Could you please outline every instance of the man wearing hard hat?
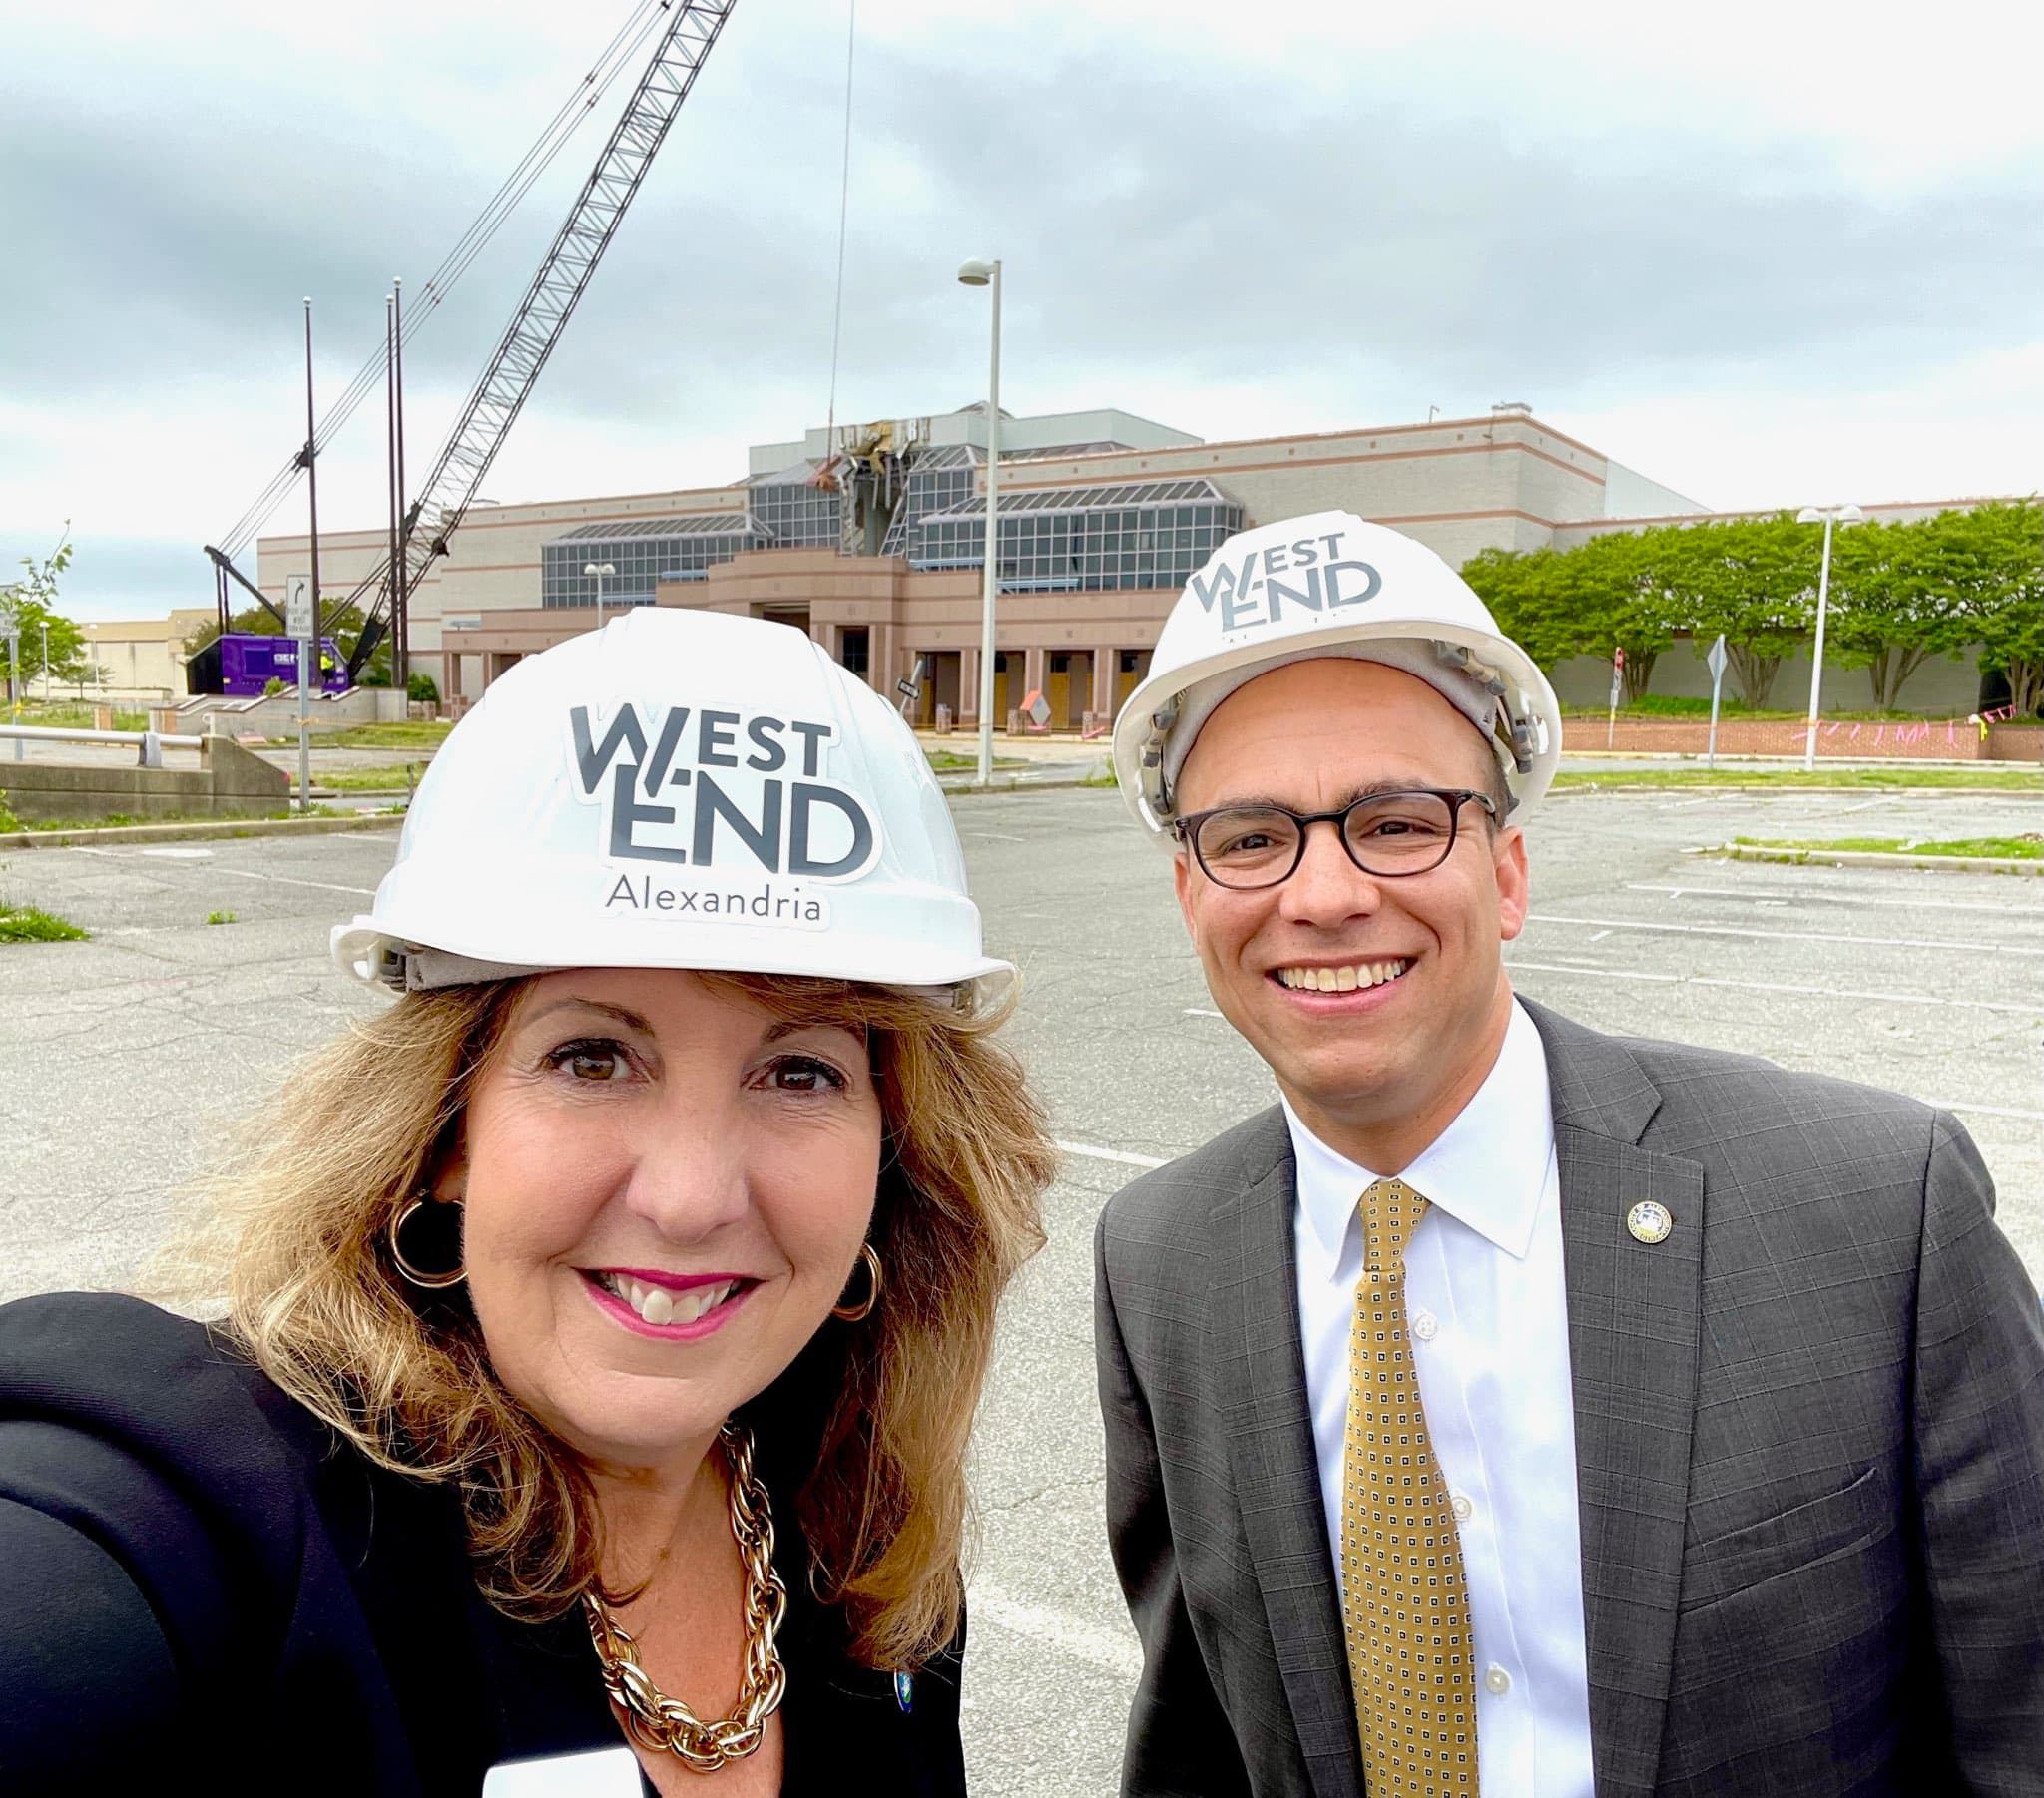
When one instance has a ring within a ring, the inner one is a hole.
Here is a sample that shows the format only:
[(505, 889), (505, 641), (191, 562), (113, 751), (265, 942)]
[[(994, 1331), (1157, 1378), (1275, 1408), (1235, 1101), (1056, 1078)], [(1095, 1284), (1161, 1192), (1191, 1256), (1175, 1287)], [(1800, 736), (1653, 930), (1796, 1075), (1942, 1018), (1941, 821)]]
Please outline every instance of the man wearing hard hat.
[(1439, 558), (1391, 530), (1329, 512), (1251, 530), (1226, 543), (1185, 590), (1115, 730), (1115, 766), (1129, 808), (1171, 855), (1182, 912), (1218, 1007), (1276, 1075), (1280, 1104), (1119, 1193), (1099, 1221), (1097, 1322), (1112, 1548), (1145, 1653), (1125, 1755), (1125, 1793), (1612, 1798), (1617, 1794), (2044, 1793), (2044, 1339), (2035, 1292), (1992, 1218), (1993, 1186), (1962, 1127), (1917, 1102), (1707, 1050), (1603, 1036), (1513, 995), (1500, 958), (1530, 905), (1524, 820), (1552, 779), (1562, 724), (1548, 680)]

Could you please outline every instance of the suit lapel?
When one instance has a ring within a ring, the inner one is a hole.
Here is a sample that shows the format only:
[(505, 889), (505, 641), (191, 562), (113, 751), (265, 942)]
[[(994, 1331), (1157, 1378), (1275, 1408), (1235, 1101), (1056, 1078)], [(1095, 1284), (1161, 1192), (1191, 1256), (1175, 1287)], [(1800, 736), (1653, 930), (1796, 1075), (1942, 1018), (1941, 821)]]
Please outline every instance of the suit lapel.
[(1269, 1128), (1246, 1163), (1245, 1191), (1220, 1202), (1215, 1211), (1211, 1295), (1225, 1427), (1249, 1547), (1287, 1703), (1317, 1798), (1354, 1798), (1363, 1791), (1363, 1775), (1305, 1384), (1293, 1256), (1294, 1169), (1282, 1114), (1273, 1109)]
[[(1545, 1043), (1552, 1089), (1563, 1229), (1577, 1455), (1593, 1753), (1598, 1798), (1642, 1798), (1655, 1790), (1677, 1623), (1695, 1412), (1705, 1195), (1700, 1163), (1639, 1146), (1662, 1098), (1623, 1045), (1528, 1005)], [(1641, 1243), (1629, 1231), (1628, 1213), (1644, 1199), (1665, 1205), (1675, 1225), (1662, 1243)]]

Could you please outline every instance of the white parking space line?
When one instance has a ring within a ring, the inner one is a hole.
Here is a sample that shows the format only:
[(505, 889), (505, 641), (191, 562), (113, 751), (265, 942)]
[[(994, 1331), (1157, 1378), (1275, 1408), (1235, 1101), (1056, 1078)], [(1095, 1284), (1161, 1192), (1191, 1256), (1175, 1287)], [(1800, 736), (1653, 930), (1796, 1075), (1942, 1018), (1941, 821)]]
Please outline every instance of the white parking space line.
[(1711, 803), (1721, 796), (1714, 794), (1682, 801), (1661, 804), (1657, 808), (1663, 812), (1690, 808)]
[(976, 840), (991, 840), (1012, 843), (1022, 843), (1028, 840), (1021, 836), (998, 832), (981, 830), (969, 830), (960, 832), (962, 836)]
[(1154, 1169), (1167, 1165), (1167, 1157), (1158, 1157), (1069, 1141), (1059, 1140), (1053, 1144), (1061, 1153), (1146, 1169)]
[(1689, 985), (1733, 990), (1968, 1010), (2044, 1018), (2044, 997), (2031, 1004), (1950, 999), (1942, 996), (1739, 980), (1721, 977), (1614, 969), (1579, 963), (1541, 962), (1514, 958), (1505, 962), (1506, 971), (1523, 970), (1585, 976), (1644, 984)]
[(2010, 905), (1928, 898), (1899, 898), (1865, 894), (1855, 891), (1813, 887), (1804, 891), (1788, 891), (1778, 888), (1673, 885), (1628, 881), (1626, 890), (1657, 893), (1676, 898), (1697, 897), (1746, 899), (1760, 904), (1798, 903), (1819, 903), (1913, 910), (1933, 910), (2044, 918), (2044, 906)]
[(209, 874), (220, 874), (360, 896), (373, 897), (375, 890), (282, 876), (256, 871), (220, 867), (210, 870)]
[(1841, 807), (1835, 815), (1841, 816), (1848, 815), (1895, 803), (1902, 799), (1911, 795), (1896, 793), (1879, 795), (1874, 798)]
[(1202, 1017), (1219, 1019), (1223, 1017), (1223, 1013), (1211, 1008), (1192, 1007), (1184, 1008), (1183, 1015), (1191, 1017)]
[(1017, 1599), (999, 1588), (975, 1583), (967, 1589), (973, 1622), (985, 1621), (1115, 1675), (1133, 1679), (1142, 1669), (1141, 1649), (1132, 1637), (1116, 1634), (1074, 1613)]
[(1824, 942), (1860, 947), (1903, 947), (1962, 954), (2044, 957), (2044, 947), (2010, 946), (1989, 942), (1873, 937), (1839, 933), (1777, 931), (1722, 925), (1698, 925), (1532, 913), (1529, 920), (1541, 924), (1664, 934), (1678, 934), (1788, 942)]

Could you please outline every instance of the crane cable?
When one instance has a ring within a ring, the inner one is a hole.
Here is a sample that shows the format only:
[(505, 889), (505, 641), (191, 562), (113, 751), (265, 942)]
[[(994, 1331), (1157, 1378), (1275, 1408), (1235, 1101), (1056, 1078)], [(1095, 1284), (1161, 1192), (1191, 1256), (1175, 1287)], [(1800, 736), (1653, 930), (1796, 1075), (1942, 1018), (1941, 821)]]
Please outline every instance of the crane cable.
[[(425, 324), (571, 138), (662, 22), (670, 0), (638, 0), (624, 23), (425, 283), (422, 300), (406, 312), (402, 340), (406, 344)], [(241, 554), (294, 487), (304, 464), (297, 453), (276, 473), (221, 543), (230, 559)], [(320, 422), (314, 437), (315, 452), (326, 447), (382, 376), (386, 350), (379, 344)]]
[(834, 431), (834, 404), (839, 362), (848, 209), (849, 156), (851, 132), (853, 59), (856, 33), (856, 0), (848, 0), (848, 22), (840, 196), (840, 213), (833, 322), (824, 450), (826, 471), (835, 454)]

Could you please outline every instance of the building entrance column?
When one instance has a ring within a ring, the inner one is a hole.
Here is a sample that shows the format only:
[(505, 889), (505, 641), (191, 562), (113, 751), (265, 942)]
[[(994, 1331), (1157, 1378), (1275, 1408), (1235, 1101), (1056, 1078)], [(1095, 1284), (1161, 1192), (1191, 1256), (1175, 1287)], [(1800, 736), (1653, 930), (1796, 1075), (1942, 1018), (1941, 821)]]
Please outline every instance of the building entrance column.
[(1023, 672), (1021, 691), (1015, 697), (1014, 703), (1018, 706), (1024, 703), (1030, 693), (1043, 691), (1047, 683), (1047, 652), (1039, 647), (1030, 647), (1023, 652)]
[(1112, 719), (1115, 711), (1115, 687), (1120, 655), (1113, 646), (1095, 648), (1092, 653), (1092, 670), (1091, 692), (1088, 707), (1103, 724)]

